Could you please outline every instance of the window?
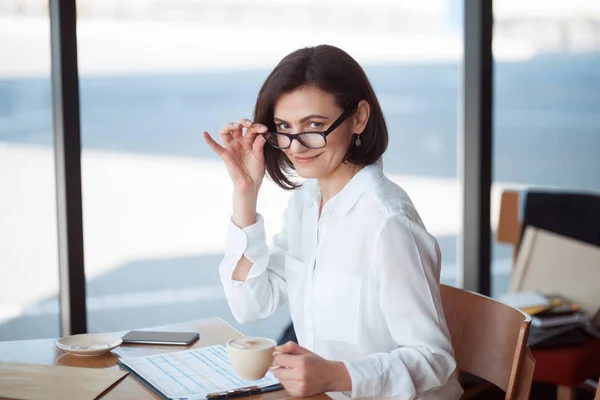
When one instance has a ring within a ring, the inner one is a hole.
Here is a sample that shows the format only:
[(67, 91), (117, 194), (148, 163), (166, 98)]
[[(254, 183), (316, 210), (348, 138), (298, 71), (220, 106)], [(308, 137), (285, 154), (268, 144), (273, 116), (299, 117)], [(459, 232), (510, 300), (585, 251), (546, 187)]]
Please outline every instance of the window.
[[(443, 254), (442, 282), (456, 284), (456, 246), (461, 224), (461, 189), (456, 175), (457, 117), (462, 40), (461, 2), (442, 0), (423, 2), (340, 2), (336, 0), (284, 3), (273, 0), (247, 2), (145, 1), (108, 1), (78, 0), (78, 41), (81, 104), (83, 201), (88, 323), (91, 332), (139, 328), (219, 315), (248, 335), (278, 336), (290, 319), (286, 309), (266, 321), (246, 327), (235, 324), (225, 301), (217, 272), (231, 209), (231, 186), (225, 167), (203, 142), (202, 130), (216, 133), (221, 125), (238, 118), (250, 117), (258, 89), (274, 65), (287, 53), (304, 46), (326, 43), (342, 47), (365, 67), (383, 107), (390, 134), (390, 146), (384, 158), (385, 172), (409, 193), (429, 231), (438, 238)], [(276, 233), (289, 195), (266, 181), (259, 200), (259, 210), (264, 216), (269, 237)], [(46, 2), (40, 0), (8, 3), (11, 15), (47, 22), (39, 31), (48, 32)], [(49, 81), (46, 101), (47, 139), (32, 133), (27, 143), (47, 149), (52, 161)], [(37, 220), (36, 229), (56, 233), (55, 220)], [(49, 56), (45, 63), (35, 59), (34, 69), (49, 65)], [(32, 273), (48, 267), (33, 262)], [(4, 107), (6, 96), (0, 95), (0, 107)], [(47, 291), (56, 298), (56, 286)]]
[(39, 4), (7, 1), (0, 4), (0, 51), (2, 58), (0, 65), (0, 340), (17, 340), (47, 337), (59, 336), (58, 299), (58, 260), (54, 164), (50, 72), (50, 35), (48, 15), (43, 3)]
[[(595, 1), (564, 2), (560, 1), (528, 2), (501, 1), (494, 3), (495, 23), (494, 41), (495, 73), (494, 113), (493, 226), (497, 223), (499, 199), (502, 190), (538, 187), (583, 191), (600, 191), (600, 161), (598, 154), (600, 147), (600, 29), (600, 8)], [(493, 279), (493, 295), (503, 294), (508, 287), (512, 262), (512, 247), (496, 244), (494, 248)]]
[[(444, 1), (422, 3), (412, 2), (340, 3), (336, 1), (283, 3), (275, 1), (246, 3), (177, 1), (140, 2), (126, 1), (103, 3), (102, 7), (80, 0), (79, 36), (82, 121), (85, 243), (88, 284), (88, 319), (91, 331), (126, 329), (220, 315), (243, 332), (277, 337), (289, 319), (287, 309), (268, 320), (252, 326), (235, 325), (224, 298), (217, 272), (231, 209), (231, 186), (225, 167), (202, 141), (203, 129), (215, 134), (224, 123), (243, 117), (250, 117), (258, 89), (274, 65), (287, 53), (307, 45), (326, 43), (344, 48), (364, 66), (380, 98), (390, 129), (390, 147), (384, 158), (386, 172), (410, 194), (430, 231), (438, 236), (444, 255), (443, 281), (454, 284), (456, 272), (456, 238), (460, 231), (460, 191), (456, 176), (457, 105), (462, 43), (460, 15)], [(269, 237), (278, 231), (288, 195), (269, 182), (264, 185), (258, 208), (264, 216)]]

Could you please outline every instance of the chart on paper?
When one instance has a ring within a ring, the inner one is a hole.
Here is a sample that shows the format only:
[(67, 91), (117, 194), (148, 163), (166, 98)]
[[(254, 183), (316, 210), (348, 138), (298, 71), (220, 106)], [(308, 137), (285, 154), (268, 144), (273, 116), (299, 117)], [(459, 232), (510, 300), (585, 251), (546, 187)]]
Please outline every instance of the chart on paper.
[(253, 386), (264, 387), (277, 384), (278, 380), (269, 372), (263, 379), (255, 381), (248, 381), (239, 378), (234, 371), (228, 359), (226, 347), (220, 345), (178, 352), (141, 357), (123, 358), (118, 362), (134, 374), (143, 379), (145, 383), (151, 386), (165, 397), (172, 399), (203, 399), (210, 393), (219, 392), (244, 387)]

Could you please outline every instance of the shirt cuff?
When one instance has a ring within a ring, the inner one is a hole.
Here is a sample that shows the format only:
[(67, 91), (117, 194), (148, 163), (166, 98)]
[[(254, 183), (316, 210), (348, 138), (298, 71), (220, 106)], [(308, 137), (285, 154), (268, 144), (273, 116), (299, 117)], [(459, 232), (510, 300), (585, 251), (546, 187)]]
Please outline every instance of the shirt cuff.
[(257, 213), (256, 218), (256, 223), (245, 228), (241, 229), (230, 220), (226, 243), (225, 258), (226, 262), (222, 263), (221, 273), (235, 286), (243, 284), (243, 282), (232, 280), (232, 274), (240, 259), (245, 255), (253, 264), (248, 274), (247, 279), (251, 279), (263, 273), (266, 269), (268, 262), (268, 250), (266, 244), (266, 236), (264, 228), (264, 221), (263, 216)]
[(254, 263), (261, 257), (266, 249), (266, 236), (264, 226), (264, 221), (263, 216), (257, 213), (256, 218), (256, 223), (247, 227), (242, 230), (246, 237), (247, 243), (246, 248), (243, 254), (251, 261)]
[(381, 380), (382, 374), (379, 363), (376, 359), (368, 357), (350, 361), (343, 361), (347, 369), (351, 379), (352, 387), (351, 398), (357, 398), (376, 397), (381, 394), (381, 388), (382, 384)]

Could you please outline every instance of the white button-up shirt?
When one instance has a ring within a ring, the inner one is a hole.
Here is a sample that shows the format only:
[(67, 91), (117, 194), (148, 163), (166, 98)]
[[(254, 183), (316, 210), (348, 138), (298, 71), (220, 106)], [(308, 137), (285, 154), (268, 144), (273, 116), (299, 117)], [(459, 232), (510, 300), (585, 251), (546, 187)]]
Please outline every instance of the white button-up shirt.
[[(439, 286), (441, 256), (437, 240), (427, 232), (417, 212), (405, 191), (384, 176), (381, 165), (375, 164), (364, 168), (335, 196), (325, 204), (319, 217), (321, 193), (316, 180), (307, 180), (292, 196), (285, 213), (283, 230), (275, 237), (271, 250), (267, 248), (263, 220), (259, 214), (254, 225), (240, 229), (231, 222), (227, 240), (225, 256), (220, 266), (220, 274), (228, 302), (234, 316), (240, 323), (254, 322), (269, 317), (288, 300), (299, 344), (325, 358), (345, 362), (352, 382), (352, 397), (453, 400), (459, 398), (463, 391), (452, 373), (456, 366), (452, 347), (441, 304)], [(245, 282), (234, 281), (231, 274), (244, 254), (253, 264)]]

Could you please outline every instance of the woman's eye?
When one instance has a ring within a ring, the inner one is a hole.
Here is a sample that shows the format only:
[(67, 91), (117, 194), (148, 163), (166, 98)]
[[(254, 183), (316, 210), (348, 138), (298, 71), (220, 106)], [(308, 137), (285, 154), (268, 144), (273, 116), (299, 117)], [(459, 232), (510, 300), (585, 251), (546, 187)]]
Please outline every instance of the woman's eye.
[(323, 125), (323, 123), (317, 122), (311, 122), (309, 125), (310, 128), (321, 128)]
[(290, 128), (288, 124), (284, 123), (281, 123), (277, 125), (277, 128), (280, 130), (285, 130)]

